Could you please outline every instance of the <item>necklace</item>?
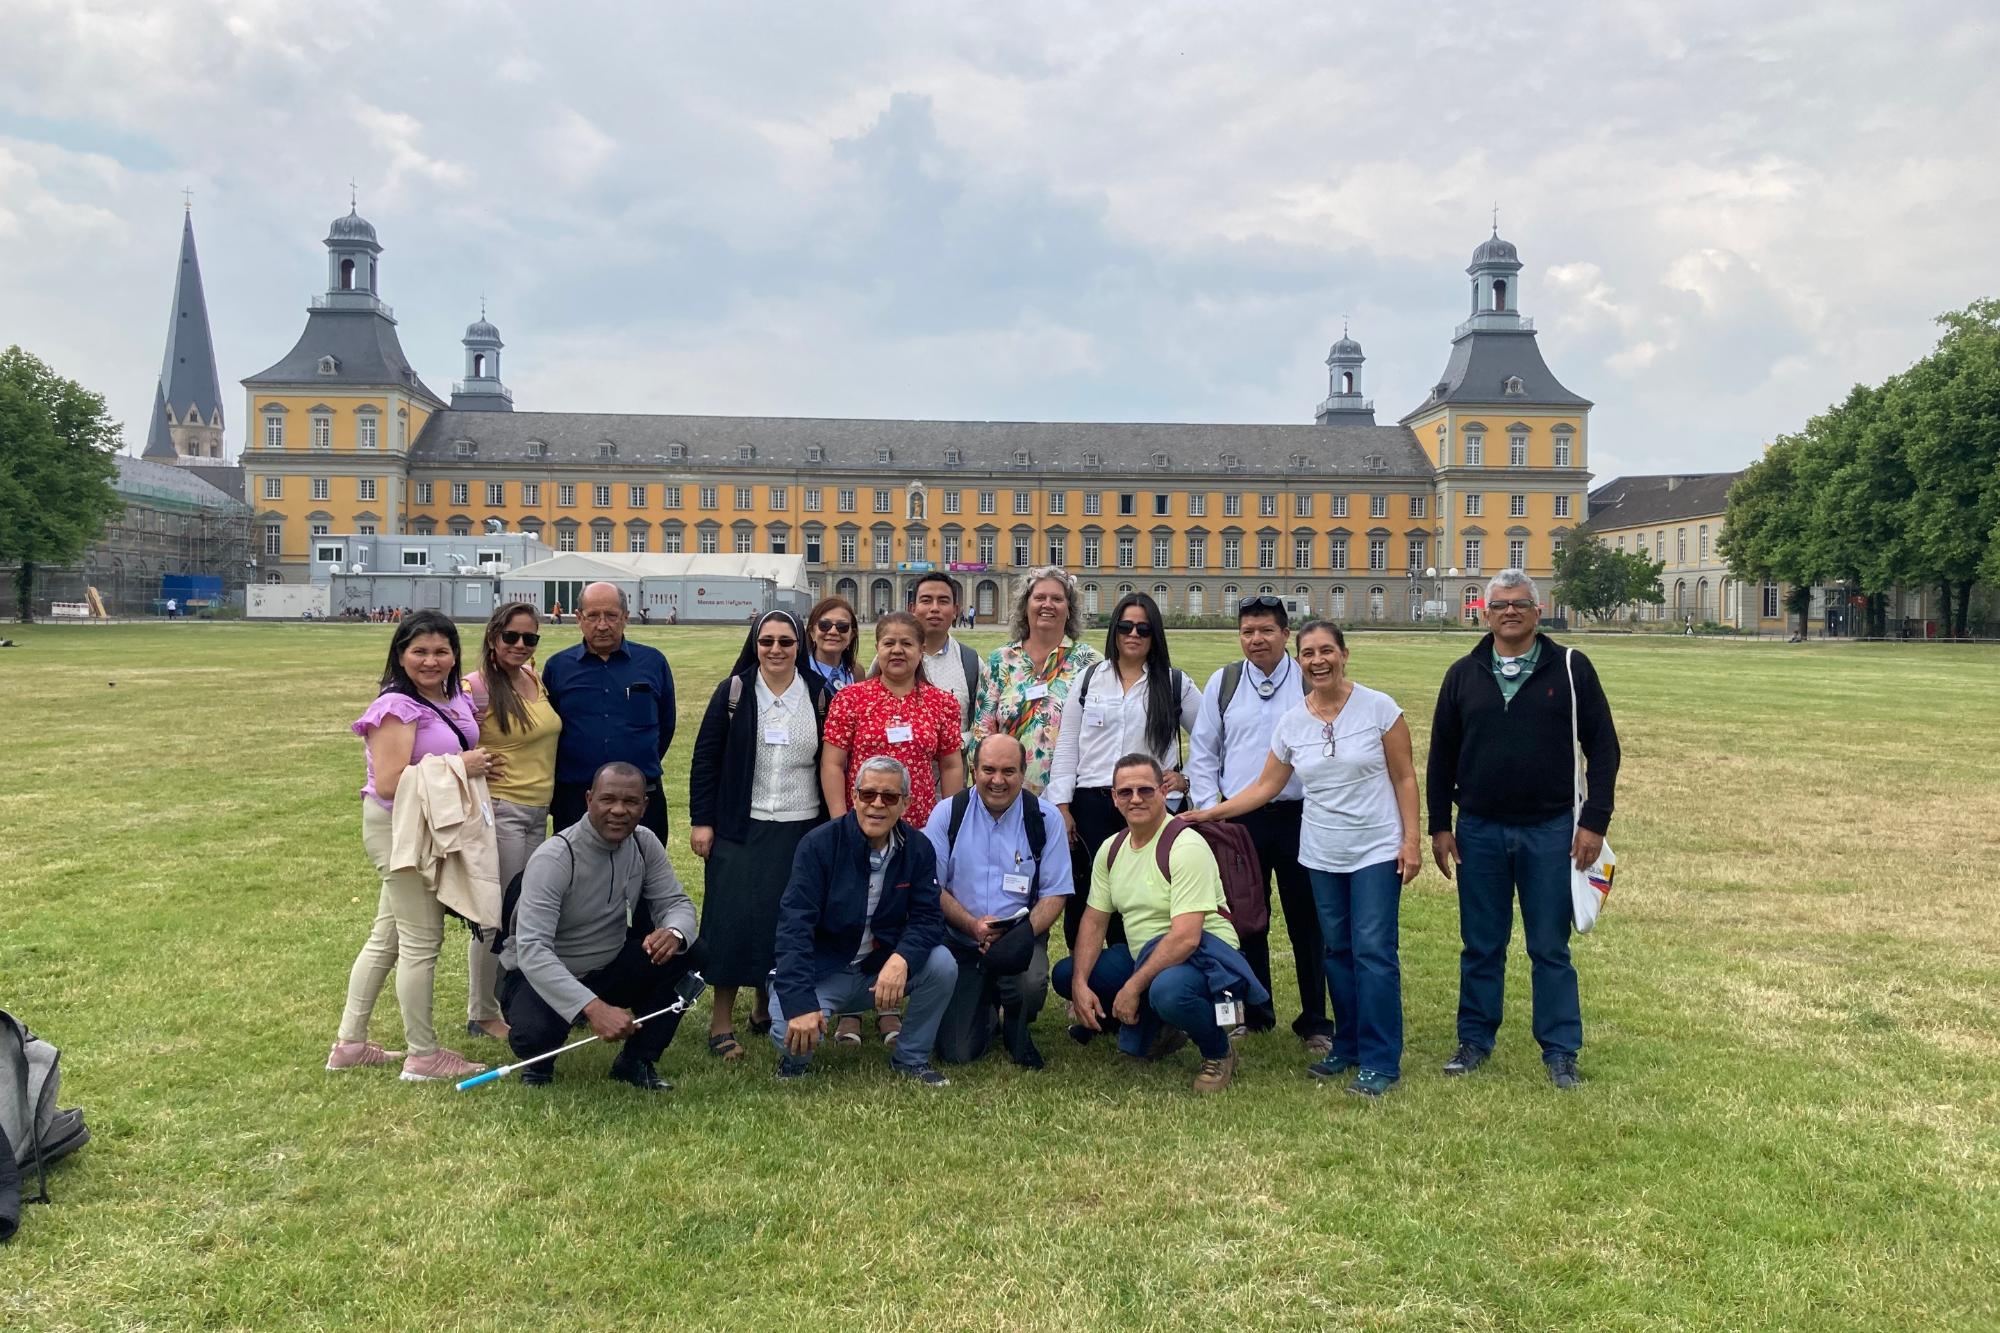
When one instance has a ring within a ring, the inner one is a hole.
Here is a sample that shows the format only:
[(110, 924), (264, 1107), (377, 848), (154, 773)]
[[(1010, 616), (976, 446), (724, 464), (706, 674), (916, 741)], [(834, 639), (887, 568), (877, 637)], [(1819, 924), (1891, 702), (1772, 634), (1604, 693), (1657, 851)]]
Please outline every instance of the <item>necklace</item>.
[(1292, 660), (1288, 654), (1284, 659), (1284, 665), (1281, 669), (1282, 674), (1252, 683), (1260, 700), (1267, 701), (1273, 697), (1282, 683), (1289, 678), (1292, 665)]
[(1334, 704), (1331, 716), (1323, 716), (1319, 709), (1319, 701), (1316, 694), (1308, 694), (1306, 701), (1308, 712), (1316, 719), (1326, 723), (1331, 723), (1337, 721), (1352, 694), (1353, 682), (1343, 679), (1339, 693)]

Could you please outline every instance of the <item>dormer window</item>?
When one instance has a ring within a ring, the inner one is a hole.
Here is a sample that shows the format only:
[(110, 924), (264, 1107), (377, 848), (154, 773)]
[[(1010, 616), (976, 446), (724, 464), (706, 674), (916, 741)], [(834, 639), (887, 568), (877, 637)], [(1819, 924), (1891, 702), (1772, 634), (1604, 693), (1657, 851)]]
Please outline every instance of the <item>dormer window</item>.
[(1519, 376), (1508, 377), (1505, 383), (1505, 393), (1510, 396), (1520, 396), (1524, 394), (1524, 382)]
[(876, 460), (878, 464), (888, 464), (892, 462), (892, 449), (886, 447), (878, 447), (876, 451)]
[(1239, 455), (1227, 452), (1220, 455), (1219, 464), (1226, 471), (1238, 471), (1241, 467), (1241, 461)]
[(668, 447), (668, 459), (675, 461), (684, 461), (688, 456), (686, 444), (679, 442), (671, 442)]
[(755, 445), (745, 443), (737, 445), (736, 456), (738, 461), (752, 461), (755, 456)]
[(824, 461), (824, 451), (823, 446), (816, 444), (807, 445), (806, 456), (808, 463), (820, 463)]
[(1386, 456), (1378, 454), (1371, 454), (1364, 457), (1364, 470), (1371, 473), (1384, 473), (1388, 470)]
[(1156, 450), (1151, 453), (1150, 458), (1151, 465), (1158, 469), (1165, 469), (1170, 467), (1170, 458), (1166, 451)]
[(529, 441), (527, 445), (527, 455), (531, 458), (543, 458), (547, 456), (547, 445), (540, 441)]
[(318, 373), (323, 376), (331, 376), (337, 374), (339, 369), (339, 362), (337, 358), (330, 355), (320, 357), (317, 366)]
[(1313, 461), (1309, 455), (1302, 453), (1296, 453), (1290, 456), (1290, 466), (1294, 471), (1310, 469)]
[(1093, 450), (1083, 453), (1083, 467), (1091, 469), (1095, 469), (1101, 467), (1101, 455)]
[(469, 458), (475, 455), (476, 446), (473, 441), (461, 439), (454, 442), (454, 456), (461, 458)]
[(955, 467), (962, 465), (962, 451), (956, 447), (947, 447), (944, 452), (944, 461), (946, 465)]
[(600, 442), (596, 445), (595, 452), (596, 458), (603, 460), (615, 458), (617, 450), (615, 444), (608, 442)]
[(1018, 467), (1026, 467), (1030, 465), (1031, 459), (1030, 452), (1024, 448), (1014, 452), (1014, 465)]

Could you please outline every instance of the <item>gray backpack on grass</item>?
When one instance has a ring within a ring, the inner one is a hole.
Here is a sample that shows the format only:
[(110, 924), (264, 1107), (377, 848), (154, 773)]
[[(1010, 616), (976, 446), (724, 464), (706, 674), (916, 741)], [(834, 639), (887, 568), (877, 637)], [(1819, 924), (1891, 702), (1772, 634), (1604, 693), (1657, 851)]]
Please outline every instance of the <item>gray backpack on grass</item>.
[[(18, 1224), (19, 1182), (31, 1164), (36, 1171), (38, 1193), (30, 1201), (49, 1202), (46, 1184), (46, 1166), (85, 1144), (90, 1136), (80, 1109), (57, 1109), (60, 1086), (59, 1050), (38, 1037), (14, 1016), (0, 1009), (0, 1155), (6, 1158), (0, 1165), (0, 1240), (7, 1239)], [(15, 1214), (8, 1216), (4, 1176), (13, 1175)]]

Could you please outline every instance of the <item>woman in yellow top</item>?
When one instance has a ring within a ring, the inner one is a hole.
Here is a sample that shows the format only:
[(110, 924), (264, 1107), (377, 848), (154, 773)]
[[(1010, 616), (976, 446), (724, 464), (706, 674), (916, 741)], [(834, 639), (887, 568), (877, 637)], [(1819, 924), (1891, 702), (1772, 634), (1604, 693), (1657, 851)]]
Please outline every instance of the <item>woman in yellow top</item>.
[[(561, 719), (544, 694), (533, 660), (539, 641), (539, 612), (527, 602), (510, 602), (497, 607), (485, 629), (480, 668), (463, 682), (480, 722), (482, 742), (491, 753), (505, 755), (504, 776), (490, 780), (500, 880), (504, 890), (524, 869), (532, 852), (546, 839)], [(497, 997), (499, 962), (487, 941), (474, 934), (469, 946), (468, 1034), (504, 1039), (508, 1031)]]

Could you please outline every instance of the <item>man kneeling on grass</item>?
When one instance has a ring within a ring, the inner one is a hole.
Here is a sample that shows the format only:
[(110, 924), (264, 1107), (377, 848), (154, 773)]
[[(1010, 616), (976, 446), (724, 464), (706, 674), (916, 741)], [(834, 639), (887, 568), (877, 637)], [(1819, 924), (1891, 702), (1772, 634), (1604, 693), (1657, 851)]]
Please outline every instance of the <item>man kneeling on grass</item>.
[[(598, 769), (586, 794), (586, 816), (535, 849), (524, 871), (511, 934), (502, 957), (501, 999), (514, 1055), (523, 1060), (559, 1048), (580, 1013), (599, 1039), (625, 1044), (610, 1066), (610, 1077), (649, 1092), (672, 1090), (653, 1068), (676, 1034), (681, 1014), (666, 1014), (636, 1026), (634, 1013), (650, 1013), (674, 1004), (681, 981), (699, 966), (695, 909), (678, 881), (656, 834), (641, 825), (648, 799), (646, 775), (630, 764), (613, 762)], [(658, 927), (642, 938), (629, 927), (633, 907), (642, 897)], [(553, 1079), (553, 1060), (521, 1070), (522, 1084), (544, 1086)]]
[(956, 983), (957, 965), (942, 939), (942, 917), (932, 844), (899, 820), (909, 803), (909, 773), (898, 759), (884, 755), (866, 760), (856, 774), (853, 805), (846, 815), (806, 833), (795, 852), (791, 877), (780, 901), (771, 988), (772, 1038), (781, 1053), (778, 1076), (789, 1080), (804, 1075), (832, 1017), (873, 1007), (880, 1013), (906, 1004), (900, 1037), (892, 1048), (891, 1067), (929, 1087), (944, 1087), (950, 1082), (928, 1063), (940, 1024)]
[[(1227, 1033), (1241, 1018), (1225, 1011), (1238, 1004), (1261, 1004), (1270, 997), (1239, 950), (1236, 930), (1221, 912), (1224, 901), (1221, 872), (1205, 840), (1189, 826), (1170, 826), (1162, 788), (1163, 770), (1152, 756), (1134, 752), (1116, 762), (1111, 798), (1129, 826), (1125, 836), (1108, 839), (1096, 854), (1089, 896), (1074, 954), (1056, 965), (1051, 979), (1055, 992), (1069, 1000), (1079, 1025), (1089, 1033), (1117, 1025), (1121, 1051), (1154, 1059), (1193, 1039), (1203, 1059), (1192, 1087), (1199, 1093), (1219, 1092), (1232, 1081), (1238, 1058)], [(1122, 914), (1129, 944), (1104, 945), (1109, 921), (1113, 913)], [(1171, 836), (1164, 875), (1156, 839)]]

